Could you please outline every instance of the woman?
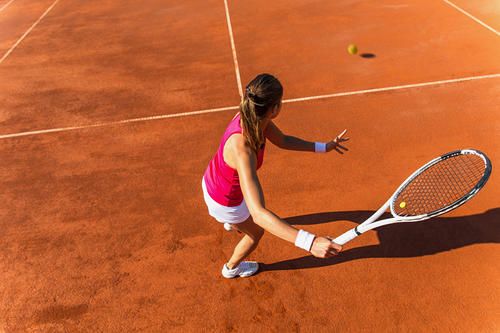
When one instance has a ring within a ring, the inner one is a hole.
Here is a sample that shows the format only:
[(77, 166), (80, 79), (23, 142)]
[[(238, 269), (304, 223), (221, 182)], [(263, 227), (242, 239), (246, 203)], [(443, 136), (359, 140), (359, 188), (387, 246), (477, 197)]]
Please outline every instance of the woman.
[(245, 235), (237, 245), (229, 261), (223, 266), (222, 275), (226, 278), (249, 277), (258, 271), (258, 262), (243, 261), (257, 246), (265, 230), (307, 251), (316, 257), (327, 258), (337, 254), (342, 250), (341, 246), (332, 242), (330, 238), (316, 236), (303, 230), (298, 230), (281, 219), (266, 208), (262, 189), (257, 176), (257, 171), (263, 163), (266, 138), (277, 146), (283, 149), (302, 151), (323, 152), (348, 150), (339, 144), (349, 138), (343, 138), (345, 131), (329, 143), (310, 142), (291, 136), (284, 135), (273, 122), (280, 112), (283, 89), (279, 81), (270, 74), (260, 74), (251, 81), (246, 88), (245, 94), (240, 105), (240, 111), (229, 124), (224, 134), (217, 152), (207, 167), (202, 182), (204, 197), (210, 215), (220, 222), (230, 226)]

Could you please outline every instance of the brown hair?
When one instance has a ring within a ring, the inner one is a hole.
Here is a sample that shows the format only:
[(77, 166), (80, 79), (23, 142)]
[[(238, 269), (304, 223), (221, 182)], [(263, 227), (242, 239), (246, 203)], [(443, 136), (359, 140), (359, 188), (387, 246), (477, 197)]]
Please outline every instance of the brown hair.
[(265, 141), (264, 134), (261, 127), (261, 121), (266, 115), (269, 110), (281, 103), (281, 99), (283, 95), (283, 88), (278, 79), (271, 75), (266, 73), (257, 75), (247, 86), (243, 98), (240, 104), (240, 112), (243, 129), (243, 133), (253, 150), (257, 152)]

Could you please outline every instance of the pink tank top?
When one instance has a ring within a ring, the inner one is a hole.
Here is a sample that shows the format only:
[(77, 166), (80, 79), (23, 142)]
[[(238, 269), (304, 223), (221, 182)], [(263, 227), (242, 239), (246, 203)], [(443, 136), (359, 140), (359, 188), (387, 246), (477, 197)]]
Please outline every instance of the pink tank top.
[[(236, 133), (242, 133), (242, 129), (240, 123), (240, 114), (238, 113), (230, 122), (223, 136), (219, 147), (215, 155), (209, 164), (204, 174), (204, 178), (207, 190), (208, 193), (213, 200), (224, 206), (231, 207), (240, 205), (243, 200), (243, 196), (240, 185), (239, 178), (237, 171), (229, 166), (224, 160), (223, 155), (223, 150), (226, 142), (230, 136)], [(257, 170), (262, 166), (265, 148), (265, 142), (257, 154)]]

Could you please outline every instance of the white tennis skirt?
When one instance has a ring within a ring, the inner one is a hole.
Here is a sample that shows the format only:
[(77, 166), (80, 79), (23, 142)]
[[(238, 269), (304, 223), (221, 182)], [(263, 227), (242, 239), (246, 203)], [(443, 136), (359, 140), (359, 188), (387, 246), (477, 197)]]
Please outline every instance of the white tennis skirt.
[(244, 199), (239, 206), (229, 207), (220, 204), (211, 198), (207, 191), (205, 182), (203, 177), (202, 179), (202, 186), (204, 197), (205, 202), (208, 208), (209, 215), (215, 218), (218, 222), (223, 223), (227, 223), (234, 224), (241, 223), (245, 221), (250, 217), (250, 214)]

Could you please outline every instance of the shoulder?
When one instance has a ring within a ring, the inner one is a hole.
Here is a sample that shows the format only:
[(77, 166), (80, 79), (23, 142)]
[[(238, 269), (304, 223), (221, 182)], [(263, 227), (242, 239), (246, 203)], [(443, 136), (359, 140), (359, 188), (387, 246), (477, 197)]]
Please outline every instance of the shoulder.
[(242, 164), (252, 164), (256, 158), (255, 153), (248, 143), (244, 135), (238, 133), (233, 135), (226, 141), (226, 147), (231, 155), (231, 156), (234, 161), (236, 165)]
[(236, 154), (237, 155), (247, 155), (252, 153), (252, 150), (246, 139), (243, 134), (239, 133), (234, 133), (236, 134), (231, 135), (226, 142), (227, 147), (231, 152)]

